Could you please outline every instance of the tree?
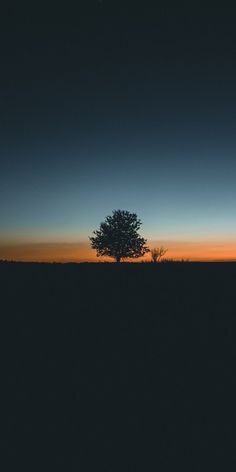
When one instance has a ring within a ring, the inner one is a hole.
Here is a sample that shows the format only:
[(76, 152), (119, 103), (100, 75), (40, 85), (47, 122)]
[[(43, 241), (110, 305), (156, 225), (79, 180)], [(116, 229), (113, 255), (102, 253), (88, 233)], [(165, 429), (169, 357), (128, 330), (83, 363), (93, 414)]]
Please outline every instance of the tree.
[(157, 263), (155, 262), (159, 262), (162, 257), (164, 256), (167, 251), (162, 245), (161, 247), (153, 248), (151, 251), (152, 262)]
[(91, 242), (91, 247), (97, 251), (97, 256), (108, 256), (114, 258), (118, 264), (123, 258), (137, 258), (142, 256), (149, 251), (148, 247), (146, 245), (146, 240), (137, 233), (142, 223), (137, 217), (137, 215), (128, 211), (120, 210), (114, 210), (112, 215), (106, 217), (105, 222), (101, 222), (99, 229), (93, 232), (95, 236), (89, 238)]

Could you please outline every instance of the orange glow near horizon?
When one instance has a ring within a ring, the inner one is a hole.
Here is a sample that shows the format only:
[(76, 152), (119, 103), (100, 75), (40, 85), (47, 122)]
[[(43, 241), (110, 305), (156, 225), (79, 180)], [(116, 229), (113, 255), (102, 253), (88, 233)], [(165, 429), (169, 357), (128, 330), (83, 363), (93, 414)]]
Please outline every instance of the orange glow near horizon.
[[(17, 261), (54, 262), (89, 262), (110, 261), (113, 259), (106, 257), (97, 257), (95, 251), (92, 250), (87, 242), (81, 242), (77, 243), (37, 243), (0, 245), (0, 259)], [(181, 242), (177, 241), (155, 242), (151, 241), (150, 247), (164, 245), (168, 250), (165, 257), (168, 259), (173, 259), (178, 260), (185, 259), (193, 261), (236, 261), (236, 242), (232, 241), (222, 242)], [(146, 254), (144, 257), (136, 260), (137, 262), (142, 260), (146, 261), (150, 260), (150, 254)]]

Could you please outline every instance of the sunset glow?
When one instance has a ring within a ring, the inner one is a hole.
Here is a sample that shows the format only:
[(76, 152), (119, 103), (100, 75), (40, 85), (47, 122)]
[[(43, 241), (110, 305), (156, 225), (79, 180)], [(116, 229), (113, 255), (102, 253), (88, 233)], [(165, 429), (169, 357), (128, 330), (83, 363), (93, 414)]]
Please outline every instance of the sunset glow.
[[(0, 246), (0, 259), (6, 260), (25, 261), (48, 262), (93, 262), (112, 261), (112, 259), (105, 257), (96, 257), (96, 253), (92, 250), (87, 242), (79, 243), (39, 243), (19, 244)], [(236, 261), (236, 242), (190, 242), (168, 241), (149, 241), (149, 248), (164, 245), (168, 250), (165, 257), (168, 259), (178, 260), (201, 261)], [(133, 261), (135, 262), (146, 261), (150, 261), (150, 254), (146, 254), (144, 257)]]
[(75, 30), (61, 19), (59, 28), (54, 21), (32, 29), (28, 39), (24, 25), (25, 17), (19, 22), (21, 33), (16, 29), (3, 38), (4, 49), (2, 71), (0, 160), (0, 259), (36, 261), (102, 261), (90, 247), (88, 239), (111, 212), (118, 209), (134, 212), (142, 222), (141, 233), (151, 247), (163, 245), (168, 249), (166, 258), (209, 261), (218, 260), (236, 260), (236, 192), (235, 87), (236, 75), (234, 42), (235, 22), (229, 14), (222, 23), (222, 12), (212, 10), (198, 16), (182, 14), (179, 7), (173, 12), (161, 7), (151, 14), (144, 4), (136, 17), (132, 9), (130, 17), (116, 2), (106, 2), (107, 15), (83, 3), (87, 14), (76, 16)]

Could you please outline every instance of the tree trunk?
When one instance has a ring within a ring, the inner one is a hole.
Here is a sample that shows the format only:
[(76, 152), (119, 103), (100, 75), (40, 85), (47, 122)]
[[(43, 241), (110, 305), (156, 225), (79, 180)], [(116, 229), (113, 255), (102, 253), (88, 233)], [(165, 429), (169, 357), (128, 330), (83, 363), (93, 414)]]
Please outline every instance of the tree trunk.
[(121, 257), (116, 257), (116, 263), (120, 263), (121, 261)]

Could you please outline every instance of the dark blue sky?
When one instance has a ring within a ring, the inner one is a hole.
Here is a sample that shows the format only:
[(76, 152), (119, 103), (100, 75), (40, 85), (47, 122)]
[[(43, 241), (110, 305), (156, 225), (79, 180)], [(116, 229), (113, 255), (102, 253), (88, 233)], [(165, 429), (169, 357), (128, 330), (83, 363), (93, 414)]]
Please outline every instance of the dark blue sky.
[(143, 222), (143, 232), (150, 240), (203, 241), (220, 241), (235, 240), (236, 234), (235, 206), (236, 148), (235, 136), (236, 114), (236, 34), (235, 29), (236, 9), (187, 7), (180, 9), (157, 8), (152, 2), (111, 2), (105, 1), (78, 2), (75, 11), (60, 7), (55, 10), (33, 9), (16, 11), (4, 10), (1, 20), (0, 170), (0, 219), (2, 244), (13, 242), (67, 242), (84, 241), (101, 220), (114, 209), (121, 208), (136, 211)]

